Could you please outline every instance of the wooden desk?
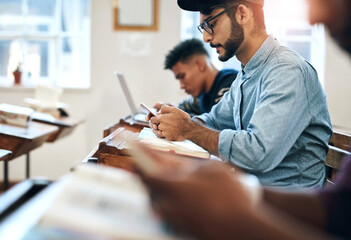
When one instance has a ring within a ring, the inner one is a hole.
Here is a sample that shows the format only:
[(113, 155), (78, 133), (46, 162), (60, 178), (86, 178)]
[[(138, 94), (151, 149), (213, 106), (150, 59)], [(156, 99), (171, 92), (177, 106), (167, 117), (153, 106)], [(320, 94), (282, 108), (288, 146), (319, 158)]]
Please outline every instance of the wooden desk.
[(112, 125), (105, 128), (103, 132), (103, 139), (99, 143), (88, 155), (82, 162), (83, 163), (93, 162), (96, 163), (125, 169), (130, 171), (134, 171), (134, 168), (132, 158), (124, 151), (121, 143), (116, 143), (116, 138), (115, 138), (118, 133), (114, 132), (119, 128), (136, 133), (139, 133), (144, 127), (148, 127), (148, 123), (138, 122), (133, 121), (132, 116), (127, 116), (119, 121), (118, 123)]
[(36, 113), (32, 115), (32, 119), (33, 121), (47, 124), (55, 126), (59, 127), (58, 128), (58, 130), (50, 135), (47, 139), (46, 141), (49, 142), (53, 142), (66, 136), (70, 134), (77, 125), (83, 122), (83, 119), (78, 119), (70, 117), (62, 117), (58, 119), (54, 118), (49, 115), (47, 118), (47, 114), (41, 114)]
[(0, 161), (8, 160), (7, 159), (11, 157), (12, 152), (7, 150), (1, 149), (0, 150)]
[(348, 151), (350, 151), (351, 147), (351, 129), (346, 128), (334, 125), (333, 126), (333, 132), (332, 136), (329, 141), (329, 145), (342, 149)]
[[(105, 138), (101, 140), (97, 146), (94, 149), (82, 162), (84, 163), (93, 162), (99, 164), (120, 168), (131, 171), (135, 170), (133, 158), (129, 156), (128, 152), (125, 148), (125, 141), (118, 135), (127, 133), (136, 137), (139, 133), (145, 126), (140, 124), (131, 124), (123, 118), (120, 122), (104, 129), (104, 134)], [(179, 158), (183, 158), (187, 160), (192, 159), (204, 159), (201, 157), (193, 157), (186, 155), (177, 154)], [(219, 160), (221, 159), (211, 155), (208, 159)], [(170, 154), (169, 152), (165, 152), (165, 154)]]
[(0, 161), (4, 161), (4, 174), (3, 178), (4, 178), (3, 184), (3, 188), (4, 190), (7, 189), (8, 185), (8, 164), (7, 160), (11, 157), (12, 152), (7, 150), (1, 149), (0, 150)]
[(341, 163), (344, 158), (350, 155), (351, 145), (351, 129), (333, 125), (333, 133), (329, 141), (329, 150), (325, 160), (326, 171), (327, 183), (328, 185), (333, 183), (335, 179)]
[(137, 135), (142, 129), (143, 127), (136, 125), (130, 125), (122, 119), (119, 123), (114, 125), (110, 128), (105, 128), (104, 133), (112, 131), (112, 128), (116, 130), (110, 134), (100, 141), (98, 145), (94, 149), (82, 162), (96, 161), (96, 163), (125, 169), (125, 170), (134, 171), (134, 168), (132, 159), (127, 153), (124, 149), (124, 144), (122, 141), (118, 141), (118, 135), (123, 131), (128, 131)]
[(30, 151), (42, 145), (48, 138), (52, 134), (58, 131), (58, 127), (36, 122), (30, 122), (27, 128), (19, 127), (6, 124), (0, 123), (0, 149), (5, 149), (11, 151), (12, 155), (6, 161), (6, 162), (14, 159), (26, 153), (26, 178), (29, 178)]
[(117, 123), (107, 127), (104, 130), (103, 135), (104, 139), (106, 137), (116, 130), (117, 128), (122, 127), (123, 127), (128, 130), (135, 132), (139, 132), (145, 127), (149, 127), (149, 125), (148, 123), (140, 122), (133, 121), (132, 117), (130, 115), (122, 119)]
[(133, 171), (134, 169), (131, 158), (124, 152), (119, 149), (112, 146), (112, 142), (113, 137), (109, 135), (119, 128), (124, 128), (124, 129), (132, 132), (139, 133), (144, 127), (148, 127), (148, 124), (144, 123), (136, 122), (132, 120), (131, 116), (127, 116), (119, 121), (118, 123), (112, 125), (105, 128), (103, 132), (103, 138), (100, 142), (85, 158), (81, 163), (86, 163), (91, 162), (121, 168), (128, 170)]

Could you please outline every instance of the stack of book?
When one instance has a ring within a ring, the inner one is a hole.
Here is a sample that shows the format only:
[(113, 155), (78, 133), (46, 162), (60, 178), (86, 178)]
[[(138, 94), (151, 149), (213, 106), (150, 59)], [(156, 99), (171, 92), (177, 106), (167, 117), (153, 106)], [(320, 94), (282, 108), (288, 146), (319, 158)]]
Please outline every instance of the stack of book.
[(0, 105), (0, 122), (9, 124), (23, 127), (27, 127), (29, 122), (31, 119), (31, 115), (33, 114), (34, 110), (30, 108), (18, 106), (3, 103), (1, 104)]

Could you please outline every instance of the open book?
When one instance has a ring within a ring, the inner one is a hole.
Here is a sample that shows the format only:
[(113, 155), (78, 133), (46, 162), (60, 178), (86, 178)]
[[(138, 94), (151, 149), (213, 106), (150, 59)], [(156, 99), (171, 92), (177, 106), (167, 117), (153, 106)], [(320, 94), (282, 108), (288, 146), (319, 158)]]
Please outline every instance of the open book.
[(169, 152), (173, 152), (179, 154), (192, 157), (201, 158), (210, 158), (210, 153), (194, 143), (188, 140), (182, 141), (169, 141), (163, 138), (159, 138), (153, 133), (151, 128), (144, 128), (140, 133), (138, 137), (141, 140), (139, 141), (146, 144), (151, 148), (157, 150)]
[[(44, 213), (36, 227), (26, 235), (30, 237), (42, 236), (38, 239), (141, 239), (145, 240), (170, 239), (177, 239), (164, 230), (162, 223), (154, 213), (151, 208), (147, 191), (142, 183), (137, 176), (124, 170), (103, 166), (85, 164), (79, 166), (77, 170), (54, 183), (52, 187), (56, 188), (54, 192), (55, 196), (53, 201)], [(50, 193), (51, 198), (54, 193)]]

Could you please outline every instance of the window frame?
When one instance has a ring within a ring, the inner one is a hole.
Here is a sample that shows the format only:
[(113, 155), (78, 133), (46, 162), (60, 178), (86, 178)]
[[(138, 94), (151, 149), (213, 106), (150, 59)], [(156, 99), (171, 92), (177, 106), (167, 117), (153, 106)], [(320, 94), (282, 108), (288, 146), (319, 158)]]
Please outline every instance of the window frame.
[[(0, 31), (0, 41), (6, 40), (13, 41), (19, 41), (20, 43), (23, 65), (26, 66), (26, 62), (29, 54), (27, 48), (30, 41), (43, 41), (47, 42), (48, 46), (47, 50), (48, 62), (47, 76), (41, 76), (35, 80), (34, 79), (30, 80), (26, 77), (28, 70), (24, 69), (23, 79), (25, 84), (21, 87), (34, 88), (36, 84), (43, 81), (49, 84), (59, 86), (63, 88), (82, 89), (89, 89), (91, 85), (90, 75), (90, 71), (81, 74), (80, 77), (86, 76), (87, 79), (81, 79), (77, 84), (63, 85), (60, 79), (60, 75), (64, 75), (61, 70), (62, 68), (62, 59), (64, 55), (61, 44), (65, 38), (67, 38), (72, 41), (76, 41), (77, 39), (85, 46), (90, 46), (90, 30), (91, 22), (90, 18), (91, 0), (86, 1), (89, 6), (80, 6), (80, 11), (85, 7), (89, 7), (89, 12), (87, 15), (80, 14), (80, 21), (88, 20), (89, 28), (72, 31), (64, 30), (62, 26), (62, 12), (63, 0), (56, 0), (55, 8), (52, 14), (47, 17), (37, 16), (31, 17), (30, 23), (26, 23), (26, 19), (30, 16), (28, 8), (27, 9), (28, 0), (21, 0), (21, 17), (7, 16), (5, 17), (0, 15), (0, 19), (7, 19), (3, 22), (8, 22), (11, 20), (17, 23), (15, 26), (20, 26), (21, 30), (19, 31)], [(0, 87), (13, 87), (13, 78), (11, 70), (7, 70), (7, 75), (0, 75)], [(51, 21), (53, 23), (52, 28), (46, 32), (34, 31), (29, 31), (27, 27), (32, 25), (37, 26), (36, 23), (45, 23), (50, 24)], [(84, 66), (80, 66), (80, 69), (85, 68), (90, 68), (90, 47), (87, 47), (86, 52), (84, 49), (84, 54), (79, 57), (88, 58), (87, 62)], [(81, 49), (77, 48), (76, 52), (81, 52)], [(80, 1), (79, 5), (86, 2)], [(70, 57), (74, 57), (74, 51)], [(72, 71), (71, 75), (75, 73)]]

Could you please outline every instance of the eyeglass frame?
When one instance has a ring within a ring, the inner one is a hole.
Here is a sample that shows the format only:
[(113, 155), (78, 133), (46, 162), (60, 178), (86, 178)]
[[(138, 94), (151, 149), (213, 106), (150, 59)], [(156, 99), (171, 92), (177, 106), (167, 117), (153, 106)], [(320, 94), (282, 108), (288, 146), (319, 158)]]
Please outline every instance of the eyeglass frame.
[[(212, 35), (214, 32), (212, 26), (211, 27), (210, 22), (217, 18), (223, 14), (230, 9), (225, 9), (219, 13), (218, 14), (214, 16), (209, 18), (210, 19), (205, 20), (198, 25), (197, 28), (200, 32), (202, 34), (203, 34), (203, 30), (205, 30), (208, 34)], [(209, 29), (210, 31), (210, 32), (208, 31)]]

